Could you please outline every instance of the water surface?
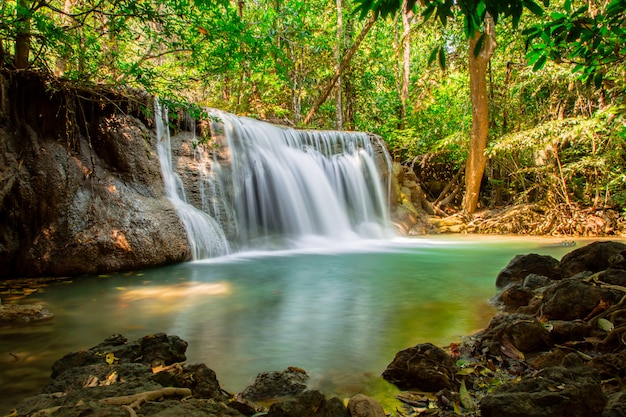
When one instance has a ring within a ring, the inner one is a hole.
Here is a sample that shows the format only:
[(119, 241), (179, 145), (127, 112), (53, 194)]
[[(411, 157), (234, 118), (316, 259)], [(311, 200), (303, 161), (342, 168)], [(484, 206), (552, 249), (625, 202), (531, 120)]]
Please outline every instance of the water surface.
[[(156, 332), (177, 335), (189, 342), (188, 363), (202, 362), (215, 370), (222, 387), (231, 392), (240, 392), (259, 372), (297, 366), (309, 371), (315, 386), (330, 394), (349, 396), (355, 393), (381, 390), (378, 376), (398, 351), (418, 343), (429, 342), (443, 346), (485, 326), (495, 312), (487, 302), (495, 293), (495, 277), (514, 255), (534, 252), (551, 255), (559, 259), (573, 248), (559, 245), (560, 240), (551, 239), (448, 236), (444, 237), (362, 242), (353, 246), (329, 247), (328, 241), (324, 249), (250, 253), (122, 274), (84, 277), (67, 284), (56, 285), (20, 301), (24, 303), (43, 302), (57, 316), (50, 322), (17, 330), (0, 329), (0, 413), (8, 411), (18, 398), (37, 393), (46, 382), (53, 362), (67, 352), (86, 349), (119, 332), (131, 340)], [(578, 248), (587, 242), (578, 240)]]

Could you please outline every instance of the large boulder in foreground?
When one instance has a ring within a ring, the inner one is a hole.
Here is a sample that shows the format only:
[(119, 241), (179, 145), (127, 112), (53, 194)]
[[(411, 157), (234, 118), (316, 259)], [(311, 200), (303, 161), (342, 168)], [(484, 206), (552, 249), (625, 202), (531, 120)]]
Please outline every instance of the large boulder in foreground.
[(455, 378), (456, 369), (455, 360), (443, 350), (430, 343), (424, 343), (401, 351), (397, 353), (394, 359), (387, 367), (382, 374), (383, 378), (404, 390), (409, 390), (414, 389), (426, 392), (435, 392), (445, 389), (457, 390), (458, 384)]
[(236, 407), (237, 402), (222, 390), (214, 372), (203, 364), (188, 365), (184, 364), (187, 342), (177, 337), (161, 333), (146, 336), (134, 341), (129, 341), (121, 335), (114, 335), (88, 350), (70, 353), (54, 363), (51, 380), (40, 395), (27, 398), (17, 405), (15, 416), (50, 414), (54, 410), (54, 416), (73, 417), (90, 415), (111, 416), (126, 416), (130, 415), (145, 416), (202, 416), (213, 415), (239, 417), (244, 415)]

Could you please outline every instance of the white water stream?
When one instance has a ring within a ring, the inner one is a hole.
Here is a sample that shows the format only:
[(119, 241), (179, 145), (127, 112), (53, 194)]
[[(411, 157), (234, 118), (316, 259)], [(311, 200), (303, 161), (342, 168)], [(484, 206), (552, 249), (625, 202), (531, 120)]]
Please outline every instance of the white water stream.
[[(202, 207), (194, 207), (187, 203), (185, 187), (172, 166), (169, 130), (165, 128), (168, 119), (157, 103), (155, 109), (160, 158), (168, 196), (175, 205), (188, 233), (189, 242), (194, 248), (194, 259), (225, 255), (233, 244), (240, 250), (317, 247), (366, 239), (382, 239), (394, 236), (389, 219), (387, 189), (382, 185), (384, 176), (390, 177), (390, 161), (383, 144), (378, 143), (377, 151), (371, 137), (365, 133), (297, 130), (217, 111), (212, 112), (212, 144), (215, 157), (211, 160), (200, 160), (201, 151), (196, 153)], [(379, 166), (388, 171), (379, 173)], [(231, 240), (230, 245), (226, 238), (227, 234)], [(195, 142), (194, 146), (204, 146)]]
[(176, 210), (185, 228), (191, 248), (193, 259), (203, 259), (227, 254), (231, 251), (229, 244), (220, 225), (210, 216), (205, 212), (188, 203), (183, 182), (173, 169), (171, 150), (171, 140), (168, 125), (167, 112), (155, 101), (155, 113), (157, 141), (157, 146), (166, 193)]

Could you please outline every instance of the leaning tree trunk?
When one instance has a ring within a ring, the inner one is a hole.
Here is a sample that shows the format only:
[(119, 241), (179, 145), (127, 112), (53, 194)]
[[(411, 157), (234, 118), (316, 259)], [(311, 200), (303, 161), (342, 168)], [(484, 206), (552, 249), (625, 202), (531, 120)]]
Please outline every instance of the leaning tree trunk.
[[(487, 16), (485, 20), (485, 34), (477, 31), (469, 42), (469, 58), (470, 88), (472, 107), (472, 126), (468, 156), (466, 163), (466, 174), (465, 179), (466, 193), (463, 202), (463, 211), (467, 214), (473, 214), (477, 208), (481, 184), (487, 160), (485, 155), (489, 126), (489, 118), (486, 74), (488, 65), (496, 46), (495, 37), (495, 24), (491, 17)], [(482, 42), (482, 47), (478, 53), (475, 53), (478, 44)]]
[(354, 54), (357, 50), (367, 34), (376, 22), (376, 15), (373, 13), (359, 34), (354, 43), (346, 53), (343, 58), (339, 66), (337, 67), (334, 75), (328, 83), (319, 97), (307, 114), (303, 122), (305, 124), (309, 123), (315, 113), (326, 100), (334, 87), (337, 81), (349, 64)]

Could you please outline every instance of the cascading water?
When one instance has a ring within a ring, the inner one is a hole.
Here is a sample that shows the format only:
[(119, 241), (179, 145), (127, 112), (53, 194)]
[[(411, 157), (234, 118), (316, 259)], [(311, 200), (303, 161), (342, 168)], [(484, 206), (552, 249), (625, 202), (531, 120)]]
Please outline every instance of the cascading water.
[(230, 246), (220, 225), (206, 213), (189, 204), (186, 197), (185, 188), (181, 179), (174, 171), (172, 163), (171, 140), (168, 125), (167, 111), (156, 101), (154, 106), (155, 110), (155, 120), (157, 139), (157, 148), (167, 196), (174, 206), (185, 228), (191, 248), (193, 260), (224, 255), (230, 252)]
[[(215, 112), (213, 116), (221, 121), (213, 136), (221, 139), (222, 152), (229, 155), (230, 170), (220, 169), (223, 175), (231, 175), (230, 179), (221, 181), (231, 184), (229, 197), (234, 206), (237, 219), (238, 240), (243, 247), (252, 248), (261, 245), (297, 245), (311, 241), (310, 237), (321, 237), (334, 242), (367, 238), (376, 239), (393, 236), (389, 220), (388, 203), (376, 162), (376, 153), (370, 137), (364, 133), (327, 131), (306, 131), (280, 127), (267, 123), (222, 112)], [(385, 168), (390, 171), (390, 161), (385, 149), (381, 144)]]
[[(233, 244), (241, 250), (298, 248), (369, 239), (379, 239), (395, 236), (389, 221), (387, 192), (382, 185), (384, 176), (390, 177), (390, 158), (382, 142), (375, 143), (367, 133), (327, 131), (296, 130), (213, 110), (209, 118), (211, 129), (210, 145), (197, 143), (194, 122), (191, 127), (194, 134), (188, 147), (195, 149), (185, 166), (196, 165), (198, 183), (185, 185), (172, 166), (171, 148), (167, 117), (157, 102), (155, 106), (159, 153), (167, 195), (174, 204), (185, 226), (195, 259), (218, 256), (228, 253)], [(188, 203), (187, 191), (193, 196), (196, 208)], [(379, 167), (387, 171), (381, 173)]]

